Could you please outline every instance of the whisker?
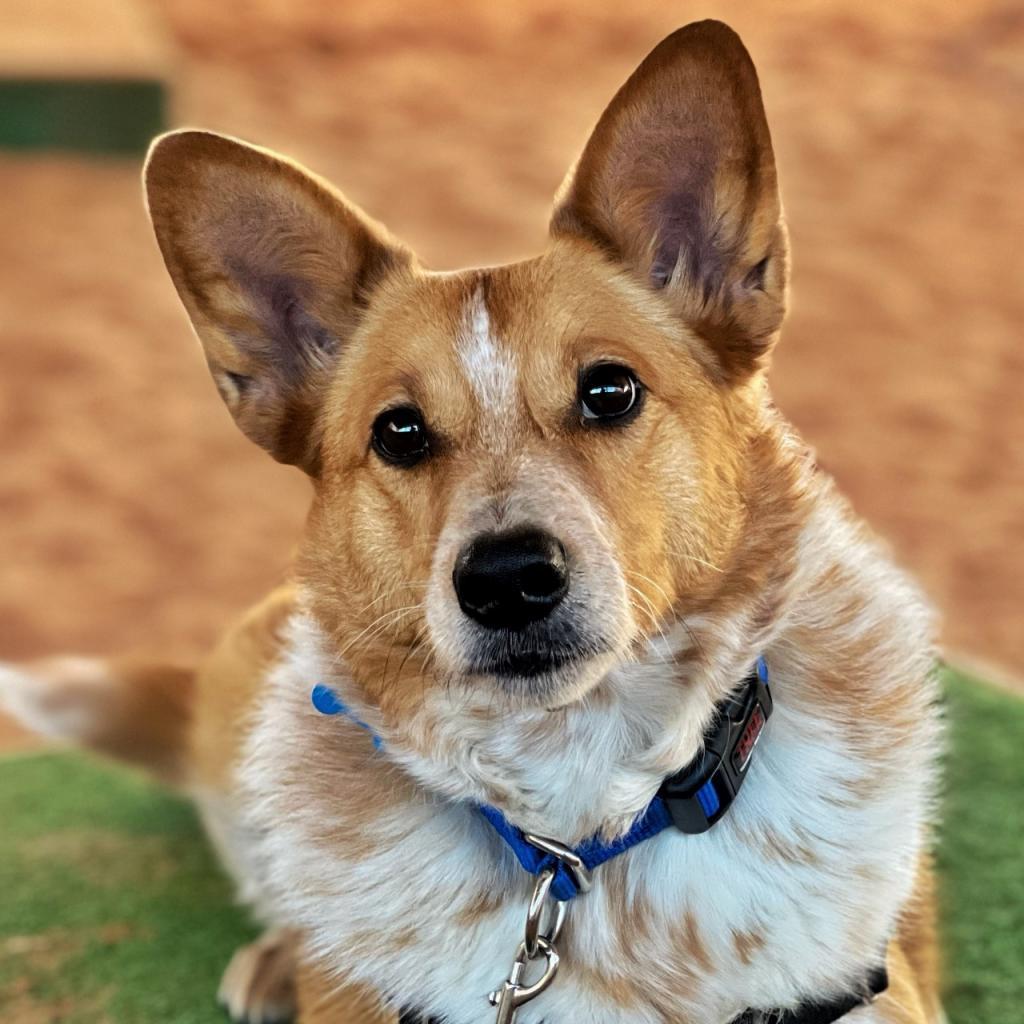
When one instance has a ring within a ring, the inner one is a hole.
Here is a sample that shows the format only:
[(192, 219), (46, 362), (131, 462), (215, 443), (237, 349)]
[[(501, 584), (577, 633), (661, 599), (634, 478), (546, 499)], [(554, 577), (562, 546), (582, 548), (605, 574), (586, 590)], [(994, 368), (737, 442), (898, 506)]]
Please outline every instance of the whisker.
[(368, 632), (375, 631), (369, 639), (373, 639), (387, 628), (391, 623), (392, 619), (400, 620), (406, 614), (417, 611), (423, 608), (423, 603), (419, 602), (415, 604), (395, 609), (384, 613), (374, 620), (343, 647), (334, 657), (334, 663), (337, 664), (353, 646), (365, 637)]
[(430, 584), (428, 579), (428, 581), (399, 583), (389, 588), (358, 611), (352, 614), (352, 619), (357, 619), (372, 607), (395, 594), (398, 590), (405, 589), (427, 589)]

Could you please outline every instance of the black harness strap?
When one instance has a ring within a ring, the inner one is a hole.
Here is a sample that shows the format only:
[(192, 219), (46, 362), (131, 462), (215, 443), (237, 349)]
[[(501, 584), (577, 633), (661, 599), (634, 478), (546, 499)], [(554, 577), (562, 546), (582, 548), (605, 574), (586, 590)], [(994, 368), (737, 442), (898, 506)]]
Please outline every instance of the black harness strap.
[[(864, 989), (824, 1002), (808, 1002), (793, 1010), (762, 1010), (748, 1009), (729, 1024), (834, 1024), (852, 1011), (871, 1002), (888, 988), (888, 977), (884, 966), (870, 973)], [(443, 1024), (442, 1020), (435, 1018), (426, 1018), (414, 1011), (405, 1010), (401, 1013), (399, 1024)]]

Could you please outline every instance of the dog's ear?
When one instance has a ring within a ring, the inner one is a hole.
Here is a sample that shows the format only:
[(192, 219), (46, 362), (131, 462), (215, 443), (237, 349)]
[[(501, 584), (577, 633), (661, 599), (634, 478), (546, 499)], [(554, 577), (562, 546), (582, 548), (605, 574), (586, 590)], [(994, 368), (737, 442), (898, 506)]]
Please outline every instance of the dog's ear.
[(727, 378), (742, 378), (756, 368), (774, 340), (785, 312), (788, 253), (771, 142), (755, 68), (737, 34), (720, 22), (704, 21), (679, 29), (657, 46), (618, 92), (600, 120), (561, 193), (552, 220), (552, 234), (583, 237), (623, 263), (666, 300), (712, 348)]
[(164, 261), (201, 341), (216, 385), (242, 431), (280, 461), (294, 464), (315, 475), (319, 467), (317, 418), (328, 375), (359, 321), (371, 292), (388, 274), (410, 262), (410, 256), (327, 185), (294, 164), (264, 150), (211, 133), (184, 130), (158, 138), (150, 152), (144, 174), (149, 210)]

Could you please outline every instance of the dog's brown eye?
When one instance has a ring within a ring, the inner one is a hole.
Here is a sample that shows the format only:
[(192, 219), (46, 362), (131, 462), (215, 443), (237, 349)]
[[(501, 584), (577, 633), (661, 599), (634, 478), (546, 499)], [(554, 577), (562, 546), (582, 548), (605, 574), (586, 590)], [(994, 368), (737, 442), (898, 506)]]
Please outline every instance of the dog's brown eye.
[(372, 443), (374, 448), (381, 457), (390, 462), (402, 465), (410, 465), (421, 460), (428, 452), (428, 433), (419, 410), (412, 407), (400, 407), (382, 412), (374, 422), (372, 429)]
[(583, 371), (580, 382), (579, 401), (584, 420), (612, 420), (625, 416), (636, 409), (640, 398), (641, 386), (635, 374), (628, 368), (619, 364), (602, 363)]

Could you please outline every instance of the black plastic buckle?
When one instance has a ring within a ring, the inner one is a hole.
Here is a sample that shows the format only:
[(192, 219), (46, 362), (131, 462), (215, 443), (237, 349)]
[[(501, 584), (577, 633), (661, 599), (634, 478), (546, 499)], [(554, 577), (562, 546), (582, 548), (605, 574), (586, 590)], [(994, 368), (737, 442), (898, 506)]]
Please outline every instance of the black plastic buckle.
[(704, 833), (725, 814), (740, 790), (750, 764), (755, 746), (773, 710), (773, 701), (768, 687), (767, 670), (761, 659), (739, 692), (718, 706), (715, 717), (705, 735), (703, 751), (691, 763), (662, 783), (658, 794), (666, 804), (675, 827), (687, 834)]

